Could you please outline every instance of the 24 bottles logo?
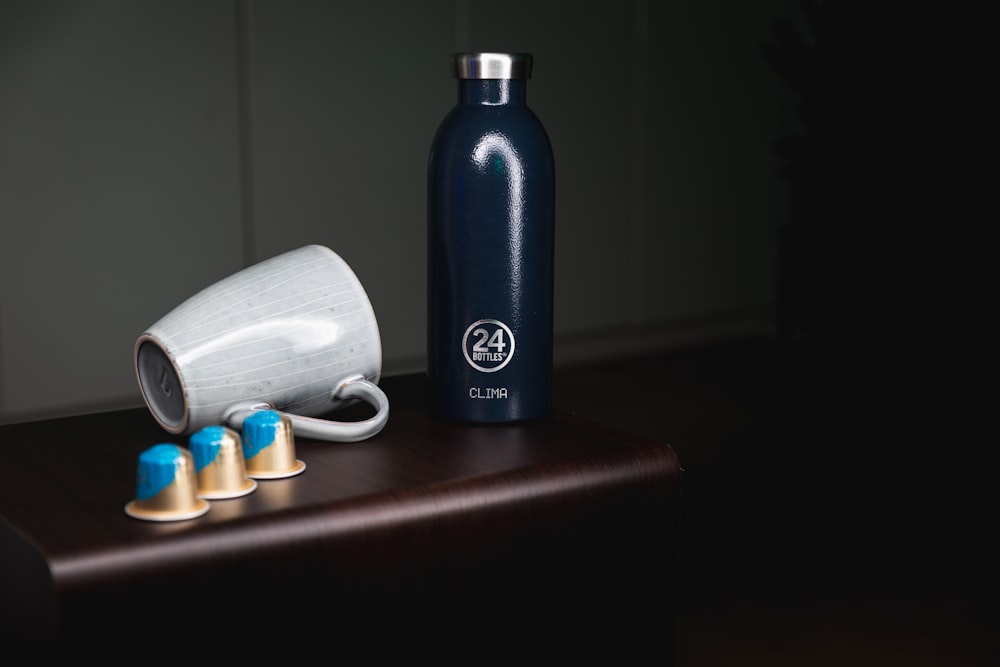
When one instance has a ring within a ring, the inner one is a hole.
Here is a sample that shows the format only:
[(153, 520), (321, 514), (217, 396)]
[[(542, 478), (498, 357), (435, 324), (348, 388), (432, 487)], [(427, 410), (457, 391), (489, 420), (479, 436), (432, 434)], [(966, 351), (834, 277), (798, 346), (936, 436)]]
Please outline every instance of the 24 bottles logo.
[(512, 359), (515, 348), (515, 342), (513, 334), (508, 326), (496, 319), (482, 319), (473, 323), (466, 329), (462, 343), (464, 356), (469, 364), (477, 370), (486, 373), (495, 372), (505, 367)]

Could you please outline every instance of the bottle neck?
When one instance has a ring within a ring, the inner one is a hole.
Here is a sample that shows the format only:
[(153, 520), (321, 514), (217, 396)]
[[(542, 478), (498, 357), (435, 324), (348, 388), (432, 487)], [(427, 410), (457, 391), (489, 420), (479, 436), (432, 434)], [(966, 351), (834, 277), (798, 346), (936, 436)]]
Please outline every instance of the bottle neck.
[(459, 87), (459, 103), (465, 104), (495, 106), (502, 105), (526, 105), (526, 80), (520, 79), (507, 80), (481, 79), (461, 79), (458, 81)]

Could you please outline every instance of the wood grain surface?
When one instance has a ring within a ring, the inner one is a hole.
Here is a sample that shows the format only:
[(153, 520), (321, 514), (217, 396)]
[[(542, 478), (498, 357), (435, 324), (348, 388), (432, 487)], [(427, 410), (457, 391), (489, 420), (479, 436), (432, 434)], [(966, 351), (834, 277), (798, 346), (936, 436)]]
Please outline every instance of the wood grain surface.
[[(262, 481), (250, 496), (213, 502), (210, 511), (200, 518), (170, 523), (145, 522), (125, 515), (124, 506), (135, 494), (137, 458), (143, 449), (160, 442), (186, 443), (162, 431), (145, 408), (0, 426), (0, 542), (3, 628), (24, 637), (81, 641), (108, 631), (139, 632), (177, 621), (179, 612), (209, 613), (213, 628), (245, 632), (253, 627), (323, 641), (332, 625), (348, 644), (373, 624), (420, 635), (446, 626), (468, 638), (526, 640), (534, 632), (552, 638), (556, 625), (612, 645), (626, 634), (631, 646), (651, 648), (668, 660), (672, 657), (680, 464), (671, 446), (559, 411), (525, 423), (483, 426), (436, 421), (428, 416), (423, 399), (424, 376), (416, 374), (383, 379), (392, 408), (388, 425), (379, 435), (359, 443), (334, 443), (296, 438), (297, 457), (306, 462), (306, 472), (292, 478)], [(521, 629), (511, 637), (511, 622)]]

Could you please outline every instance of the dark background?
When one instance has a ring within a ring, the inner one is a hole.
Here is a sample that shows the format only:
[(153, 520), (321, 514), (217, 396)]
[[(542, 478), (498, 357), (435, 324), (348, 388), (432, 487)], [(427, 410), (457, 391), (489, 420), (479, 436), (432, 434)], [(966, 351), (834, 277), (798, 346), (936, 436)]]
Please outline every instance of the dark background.
[(752, 332), (774, 332), (778, 234), (788, 217), (788, 195), (772, 145), (794, 125), (792, 97), (760, 52), (772, 21), (796, 13), (788, 2), (575, 2), (518, 0), (498, 7), (466, 0), (332, 2), (6, 0), (0, 3), (0, 258), (0, 422), (142, 405), (132, 366), (132, 344), (143, 330), (194, 292), (248, 264), (308, 243), (324, 243), (342, 255), (365, 284), (380, 323), (385, 374), (422, 370), (425, 363), (425, 190), (427, 157), (433, 132), (458, 95), (448, 59), (458, 49), (529, 51), (536, 60), (527, 100), (549, 132), (556, 158), (556, 358), (559, 365), (621, 357)]
[(382, 330), (386, 374), (424, 369), (424, 179), (430, 136), (456, 96), (447, 58), (453, 50), (523, 50), (536, 56), (527, 99), (550, 132), (557, 164), (556, 404), (671, 441), (685, 466), (687, 508), (681, 573), (687, 580), (681, 638), (691, 664), (775, 664), (778, 644), (791, 664), (991, 664), (993, 648), (995, 485), (984, 456), (992, 447), (988, 332), (990, 250), (981, 233), (992, 224), (982, 104), (994, 75), (979, 75), (979, 18), (880, 3), (516, 1), (497, 6), (473, 2), (4, 2), (0, 14), (0, 422), (140, 405), (131, 363), (131, 345), (143, 329), (194, 291), (250, 263), (306, 243), (326, 243), (349, 261), (370, 293)]

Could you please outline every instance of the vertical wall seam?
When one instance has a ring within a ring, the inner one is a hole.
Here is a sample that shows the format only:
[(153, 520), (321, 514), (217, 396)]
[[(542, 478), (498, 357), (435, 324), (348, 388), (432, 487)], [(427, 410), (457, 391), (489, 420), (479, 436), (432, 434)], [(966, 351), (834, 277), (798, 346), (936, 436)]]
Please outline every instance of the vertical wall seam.
[(242, 251), (242, 260), (244, 268), (256, 263), (255, 181), (253, 104), (252, 35), (252, 0), (236, 0), (235, 15), (237, 80), (238, 144), (240, 179), (240, 208)]
[(5, 363), (5, 357), (4, 350), (6, 349), (3, 343), (3, 329), (2, 325), (3, 319), (3, 303), (0, 299), (0, 423), (4, 423), (6, 419), (7, 409), (6, 380)]
[(454, 7), (454, 51), (459, 52), (472, 50), (471, 43), (471, 9), (469, 0), (455, 0)]
[(629, 140), (630, 168), (628, 263), (628, 286), (627, 316), (630, 323), (639, 324), (645, 321), (646, 309), (646, 239), (647, 213), (648, 136), (649, 36), (648, 20), (649, 16), (648, 0), (632, 0), (632, 60), (630, 125), (631, 129)]

